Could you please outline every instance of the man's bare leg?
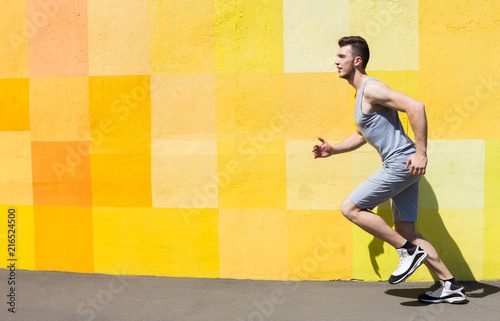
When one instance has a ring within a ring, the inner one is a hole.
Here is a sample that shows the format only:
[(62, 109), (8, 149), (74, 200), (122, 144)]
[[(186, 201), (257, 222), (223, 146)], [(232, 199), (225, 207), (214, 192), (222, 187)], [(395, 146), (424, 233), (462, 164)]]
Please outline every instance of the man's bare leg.
[(396, 248), (401, 248), (407, 241), (402, 234), (398, 233), (394, 230), (378, 215), (367, 210), (364, 210), (358, 207), (348, 198), (346, 198), (343, 203), (341, 209), (343, 215), (352, 222), (370, 234), (386, 242)]
[(428, 253), (428, 258), (424, 264), (441, 280), (445, 280), (453, 278), (453, 276), (439, 257), (434, 247), (417, 231), (415, 227), (415, 223), (411, 222), (395, 222), (395, 228), (396, 232), (400, 234), (404, 238), (410, 242), (414, 244), (419, 246)]

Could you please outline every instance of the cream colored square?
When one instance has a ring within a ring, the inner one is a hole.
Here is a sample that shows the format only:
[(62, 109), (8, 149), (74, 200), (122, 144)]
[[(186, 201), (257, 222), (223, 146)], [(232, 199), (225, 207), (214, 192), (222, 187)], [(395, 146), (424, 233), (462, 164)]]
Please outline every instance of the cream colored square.
[(148, 1), (128, 0), (115, 1), (103, 0), (88, 0), (88, 27), (89, 75), (93, 76), (108, 75), (148, 75), (150, 71), (149, 60), (150, 37), (149, 20), (149, 10)]
[(184, 208), (217, 208), (218, 202), (219, 175), (217, 171), (217, 142), (214, 140), (196, 141), (152, 140), (152, 157), (151, 162), (152, 170), (151, 181), (152, 185), (153, 207), (159, 207)]
[(370, 48), (370, 58), (367, 69), (370, 70), (419, 70), (419, 0), (396, 1), (388, 0), (373, 1), (361, 0), (350, 0), (350, 34), (361, 36), (366, 39)]
[(250, 279), (281, 280), (288, 280), (288, 251), (287, 218), (286, 210), (264, 209), (219, 209), (220, 278)]
[(31, 160), (31, 136), (29, 131), (18, 132), (0, 131), (0, 163), (0, 204), (8, 204), (33, 205), (32, 167)]
[(47, 78), (34, 78), (30, 79), (30, 113), (32, 137), (32, 141), (90, 141), (89, 91), (89, 82), (88, 77), (49, 77)]
[(302, 1), (304, 0), (283, 0), (283, 22), (284, 26), (283, 30), (284, 54), (284, 70), (286, 73), (299, 72), (331, 72), (337, 70), (334, 63), (338, 47), (337, 43), (338, 39), (350, 33), (349, 26), (349, 0), (326, 1), (322, 0)]
[(331, 210), (336, 209), (340, 209), (342, 202), (350, 193), (352, 189), (351, 176), (351, 154), (340, 154), (324, 159), (314, 159), (312, 152), (313, 146), (318, 142), (308, 141), (286, 141), (286, 152), (287, 162), (286, 166), (287, 174), (287, 209), (326, 209)]

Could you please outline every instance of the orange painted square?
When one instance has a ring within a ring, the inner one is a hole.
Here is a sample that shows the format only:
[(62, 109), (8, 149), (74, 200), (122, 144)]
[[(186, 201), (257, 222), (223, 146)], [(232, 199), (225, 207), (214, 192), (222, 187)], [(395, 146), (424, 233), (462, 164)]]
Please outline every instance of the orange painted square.
[(79, 141), (77, 142), (32, 142), (33, 199), (35, 205), (85, 206), (92, 206), (91, 180), (90, 169), (90, 142)]
[(35, 238), (35, 269), (40, 270), (62, 271), (86, 273), (94, 273), (93, 252), (93, 215), (92, 208), (88, 207), (39, 206), (34, 206)]
[(29, 78), (16, 78), (14, 79), (0, 79), (0, 131), (19, 131), (30, 130), (29, 89)]
[(28, 7), (29, 64), (30, 77), (60, 76), (88, 76), (88, 48), (87, 13), (87, 1), (62, 1), (28, 0)]

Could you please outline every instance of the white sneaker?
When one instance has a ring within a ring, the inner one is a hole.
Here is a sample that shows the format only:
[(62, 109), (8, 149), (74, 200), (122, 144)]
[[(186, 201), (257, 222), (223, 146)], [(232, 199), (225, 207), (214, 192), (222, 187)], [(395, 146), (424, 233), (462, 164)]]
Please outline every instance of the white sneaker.
[(444, 302), (456, 304), (463, 304), (468, 302), (463, 291), (464, 287), (453, 284), (449, 281), (444, 281), (440, 280), (441, 287), (435, 291), (432, 292), (430, 291), (424, 294), (420, 294), (418, 298), (420, 302), (431, 303), (439, 303)]
[(397, 284), (405, 280), (421, 265), (427, 260), (428, 254), (418, 246), (415, 246), (415, 248), (409, 250), (404, 248), (396, 249), (400, 257), (400, 261), (397, 269), (391, 276), (388, 281), (391, 284)]

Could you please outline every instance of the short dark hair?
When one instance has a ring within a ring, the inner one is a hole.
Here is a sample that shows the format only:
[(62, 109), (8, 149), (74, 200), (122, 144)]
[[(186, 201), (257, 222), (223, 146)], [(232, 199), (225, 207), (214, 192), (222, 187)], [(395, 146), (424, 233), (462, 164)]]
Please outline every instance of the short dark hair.
[(339, 39), (338, 44), (341, 48), (342, 47), (349, 45), (351, 46), (353, 56), (355, 57), (360, 56), (362, 59), (362, 68), (366, 68), (370, 55), (369, 48), (366, 40), (359, 36), (346, 36)]

